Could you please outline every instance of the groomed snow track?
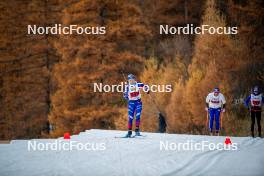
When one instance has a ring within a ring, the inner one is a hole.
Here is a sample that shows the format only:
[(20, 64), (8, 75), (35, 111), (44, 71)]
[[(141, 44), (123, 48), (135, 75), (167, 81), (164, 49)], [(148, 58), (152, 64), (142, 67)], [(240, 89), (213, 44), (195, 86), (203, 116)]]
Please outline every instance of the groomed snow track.
[[(143, 133), (147, 137), (130, 138), (114, 138), (117, 136), (123, 136), (127, 133), (124, 131), (102, 130), (88, 130), (77, 135), (73, 135), (69, 141), (62, 138), (51, 139), (12, 140), (10, 144), (0, 144), (0, 175), (3, 176), (63, 176), (73, 175), (86, 176), (128, 176), (191, 176), (195, 175), (206, 176), (264, 176), (264, 139), (247, 137), (231, 137), (232, 144), (237, 143), (237, 150), (201, 150), (203, 151), (191, 150), (180, 151), (174, 150), (160, 150), (160, 143), (185, 143), (189, 140), (195, 143), (202, 143), (202, 141), (208, 141), (215, 144), (224, 142), (227, 137), (223, 136), (216, 137), (212, 136), (187, 135), (171, 134)], [(80, 150), (66, 150), (28, 151), (28, 141), (40, 143), (53, 143), (57, 140), (65, 142), (74, 141), (82, 143), (99, 144), (104, 144), (104, 148), (98, 147), (96, 151)]]

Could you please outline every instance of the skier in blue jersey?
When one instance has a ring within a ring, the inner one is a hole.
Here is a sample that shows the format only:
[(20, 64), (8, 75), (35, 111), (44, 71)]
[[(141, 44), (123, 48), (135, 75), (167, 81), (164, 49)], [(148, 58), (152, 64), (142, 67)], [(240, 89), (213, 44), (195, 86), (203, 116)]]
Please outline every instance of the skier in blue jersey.
[[(126, 85), (124, 95), (124, 97), (127, 101), (128, 99), (128, 132), (126, 136), (127, 137), (131, 137), (132, 133), (132, 127), (134, 116), (136, 117), (135, 128), (135, 134), (136, 136), (140, 136), (140, 128), (139, 130), (140, 124), (140, 119), (142, 110), (141, 91), (144, 87), (144, 84), (136, 81), (136, 77), (132, 74), (129, 74), (128, 77), (128, 85)], [(149, 92), (150, 91), (146, 92), (149, 93)]]
[(220, 89), (219, 88), (215, 88), (213, 92), (209, 93), (207, 97), (206, 98), (206, 110), (209, 114), (209, 124), (207, 124), (209, 127), (210, 131), (210, 135), (213, 135), (214, 123), (215, 120), (215, 132), (219, 137), (219, 131), (222, 124), (220, 123), (221, 119), (221, 113), (224, 112), (225, 112), (225, 107), (226, 101), (224, 96), (220, 93)]
[(253, 88), (253, 91), (250, 96), (247, 97), (244, 103), (245, 103), (245, 106), (250, 110), (251, 116), (251, 133), (252, 137), (254, 137), (254, 133), (255, 119), (257, 120), (258, 129), (259, 137), (261, 137), (261, 114), (262, 106), (264, 103), (264, 98), (262, 94), (260, 93), (258, 85)]

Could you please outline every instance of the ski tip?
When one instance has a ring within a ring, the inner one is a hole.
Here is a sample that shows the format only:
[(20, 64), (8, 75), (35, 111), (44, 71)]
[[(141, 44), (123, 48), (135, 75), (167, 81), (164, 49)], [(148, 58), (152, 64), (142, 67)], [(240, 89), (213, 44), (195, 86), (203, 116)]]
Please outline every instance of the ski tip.
[(122, 136), (115, 136), (115, 138), (130, 138), (132, 137)]
[(131, 137), (146, 137), (146, 135), (134, 135)]
[(131, 138), (142, 137), (146, 137), (146, 135), (133, 135), (129, 137), (127, 136), (115, 136), (115, 138)]

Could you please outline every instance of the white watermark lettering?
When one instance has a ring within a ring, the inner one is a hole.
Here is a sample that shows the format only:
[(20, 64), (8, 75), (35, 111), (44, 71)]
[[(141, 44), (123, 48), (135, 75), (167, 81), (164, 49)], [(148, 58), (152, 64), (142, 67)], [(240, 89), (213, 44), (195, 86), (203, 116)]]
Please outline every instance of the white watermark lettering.
[(86, 142), (70, 141), (58, 140), (54, 140), (54, 142), (43, 142), (34, 140), (32, 141), (28, 141), (27, 146), (27, 150), (30, 151), (50, 151), (48, 150), (55, 151), (59, 151), (64, 150), (62, 151), (75, 150), (79, 150), (96, 151), (101, 151), (106, 150), (106, 144), (104, 143), (94, 143)]
[(198, 151), (213, 150), (231, 150), (233, 151), (238, 149), (238, 144), (236, 143), (229, 144), (221, 143), (211, 143), (208, 141), (195, 142), (192, 140), (187, 140), (187, 141), (182, 143), (178, 142), (179, 143), (174, 142), (164, 141), (160, 141), (160, 150), (165, 151), (190, 151), (194, 150)]
[(89, 35), (102, 35), (106, 34), (106, 27), (104, 26), (86, 26), (70, 25), (66, 26), (61, 24), (55, 24), (52, 26), (43, 26), (31, 25), (27, 25), (27, 34), (30, 35), (45, 35), (49, 34), (58, 35), (62, 34), (65, 35), (77, 34), (80, 35), (84, 34)]
[(223, 26), (219, 26), (217, 27), (208, 25), (194, 26), (194, 24), (188, 24), (185, 26), (176, 26), (164, 25), (160, 25), (159, 32), (162, 36), (162, 34), (169, 35), (175, 35), (188, 34), (186, 35), (194, 34), (201, 35), (205, 34), (209, 34), (213, 35), (214, 34), (227, 35), (231, 35), (238, 34), (238, 27)]
[(100, 92), (107, 93), (112, 92), (110, 93), (117, 92), (124, 92), (126, 89), (126, 87), (129, 87), (129, 89), (134, 89), (137, 91), (141, 90), (145, 92), (161, 92), (165, 93), (168, 92), (172, 92), (172, 85), (168, 84), (156, 85), (157, 84), (149, 85), (146, 84), (141, 87), (140, 87), (137, 85), (129, 85), (126, 83), (122, 82), (119, 84), (112, 84), (112, 85), (100, 83), (93, 83), (93, 92)]

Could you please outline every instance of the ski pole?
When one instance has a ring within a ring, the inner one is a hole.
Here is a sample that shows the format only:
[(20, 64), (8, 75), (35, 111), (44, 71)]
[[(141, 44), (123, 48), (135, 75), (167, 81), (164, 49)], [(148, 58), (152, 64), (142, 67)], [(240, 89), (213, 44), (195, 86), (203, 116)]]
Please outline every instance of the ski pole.
[(206, 125), (205, 125), (207, 128), (208, 124), (208, 114), (209, 116), (208, 111), (205, 112), (207, 112), (206, 115)]
[(223, 125), (222, 121), (223, 117), (224, 117), (224, 114), (225, 113), (221, 112), (220, 119), (220, 130), (222, 130), (222, 123)]
[(124, 74), (123, 70), (121, 70), (122, 75), (125, 82), (126, 84), (127, 82), (127, 80)]
[(124, 74), (122, 70), (121, 73), (122, 71), (122, 76), (123, 76), (125, 83), (126, 81), (126, 79)]
[(220, 124), (219, 133), (218, 133), (219, 135), (222, 131), (222, 124), (223, 112), (220, 112)]
[(206, 121), (205, 128), (207, 132), (208, 125), (208, 121), (209, 117), (208, 118), (209, 114), (207, 109), (206, 114)]

